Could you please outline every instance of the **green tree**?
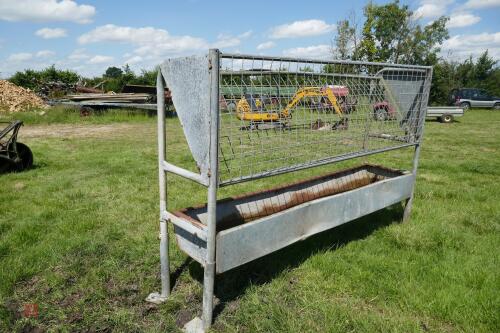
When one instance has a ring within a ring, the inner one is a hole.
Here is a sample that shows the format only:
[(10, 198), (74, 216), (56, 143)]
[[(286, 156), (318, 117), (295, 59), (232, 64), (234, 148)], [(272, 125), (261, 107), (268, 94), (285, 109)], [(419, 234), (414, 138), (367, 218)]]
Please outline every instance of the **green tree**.
[(334, 43), (336, 47), (334, 54), (336, 58), (341, 59), (348, 59), (352, 58), (353, 54), (353, 50), (355, 49), (356, 31), (355, 27), (351, 23), (348, 19), (337, 21), (337, 33), (334, 39)]
[(399, 58), (396, 58), (396, 63), (399, 59), (400, 62), (408, 64), (435, 65), (439, 59), (438, 54), (440, 51), (440, 46), (449, 36), (446, 25), (449, 20), (448, 17), (443, 16), (422, 28), (420, 25), (415, 25), (412, 30), (410, 30)]
[(375, 45), (375, 38), (372, 31), (373, 29), (374, 21), (373, 8), (374, 6), (371, 2), (365, 6), (363, 10), (366, 19), (362, 31), (362, 38), (359, 47), (355, 51), (355, 57), (358, 59), (362, 59), (368, 61), (375, 61), (377, 49)]
[(488, 53), (488, 50), (487, 50), (479, 56), (475, 65), (475, 79), (479, 81), (483, 81), (483, 82), (487, 80), (495, 70), (495, 65), (496, 65), (498, 61), (490, 57)]
[(370, 3), (364, 7), (365, 22), (363, 26), (361, 43), (356, 52), (358, 58), (369, 61), (373, 61), (416, 64), (434, 64), (437, 60), (437, 55), (440, 50), (439, 46), (449, 37), (446, 25), (448, 18), (443, 16), (424, 27), (420, 26), (414, 18), (412, 13), (407, 5), (401, 5), (398, 0), (384, 5), (377, 5)]
[(54, 64), (42, 70), (34, 70), (28, 69), (24, 71), (19, 71), (9, 78), (9, 81), (19, 86), (25, 87), (37, 92), (40, 92), (43, 87), (49, 83), (60, 83), (68, 85), (75, 85), (81, 78), (76, 72), (68, 70), (62, 70), (55, 68)]
[(108, 77), (109, 78), (117, 78), (121, 77), (123, 73), (122, 69), (119, 68), (114, 66), (111, 66), (106, 69), (104, 76)]

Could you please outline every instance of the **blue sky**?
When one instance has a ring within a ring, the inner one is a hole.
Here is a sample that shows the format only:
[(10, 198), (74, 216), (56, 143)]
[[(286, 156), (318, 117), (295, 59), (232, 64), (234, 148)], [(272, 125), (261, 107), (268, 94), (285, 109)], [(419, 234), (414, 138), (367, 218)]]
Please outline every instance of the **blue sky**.
[[(353, 13), (362, 24), (362, 9), (367, 1), (321, 1), (311, 0), (298, 2), (288, 1), (212, 1), (190, 0), (166, 1), (16, 0), (0, 0), (0, 77), (7, 77), (16, 71), (28, 68), (39, 69), (54, 63), (57, 67), (75, 70), (84, 75), (99, 75), (110, 65), (121, 66), (128, 62), (134, 70), (153, 67), (167, 57), (201, 53), (213, 46), (229, 52), (325, 58), (331, 56), (331, 45), (335, 32), (335, 23)], [(449, 26), (450, 38), (443, 46), (442, 55), (462, 60), (470, 55), (476, 56), (487, 48), (496, 59), (500, 59), (500, 0), (411, 0), (402, 2), (408, 4), (423, 25), (443, 14), (452, 17)], [(374, 1), (382, 4), (388, 1)]]

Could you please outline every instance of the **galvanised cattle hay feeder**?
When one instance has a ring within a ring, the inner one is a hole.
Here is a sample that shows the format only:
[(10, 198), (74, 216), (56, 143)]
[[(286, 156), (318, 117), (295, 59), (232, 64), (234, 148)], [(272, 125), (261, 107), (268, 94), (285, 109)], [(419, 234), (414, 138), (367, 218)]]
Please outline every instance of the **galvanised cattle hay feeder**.
[[(311, 236), (399, 202), (406, 202), (403, 219), (407, 219), (410, 213), (433, 67), (351, 61), (331, 61), (229, 54), (212, 48), (207, 55), (170, 59), (161, 64), (157, 82), (158, 96), (158, 146), (159, 160), (161, 292), (151, 294), (147, 300), (158, 303), (167, 300), (170, 290), (167, 223), (172, 223), (178, 247), (204, 267), (203, 300), (202, 318), (195, 318), (185, 326), (188, 331), (205, 331), (211, 326), (215, 276)], [(217, 193), (221, 187), (297, 171), (381, 153), (389, 154), (398, 149), (402, 155), (385, 161), (406, 162), (410, 171), (366, 164), (246, 195), (218, 200)], [(169, 172), (203, 185), (207, 194), (207, 204), (174, 212), (167, 210), (167, 194), (166, 177)], [(165, 119), (163, 94), (165, 81), (171, 91), (178, 118)], [(403, 153), (402, 148), (414, 147), (414, 153)], [(177, 151), (184, 144), (185, 152)]]

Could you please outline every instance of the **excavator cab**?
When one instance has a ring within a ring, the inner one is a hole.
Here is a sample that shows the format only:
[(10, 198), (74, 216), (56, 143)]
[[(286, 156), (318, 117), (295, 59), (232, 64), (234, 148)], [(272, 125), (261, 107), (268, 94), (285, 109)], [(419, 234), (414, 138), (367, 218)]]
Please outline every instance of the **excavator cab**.
[(249, 94), (245, 94), (243, 98), (238, 101), (236, 109), (236, 115), (238, 119), (243, 120), (255, 122), (263, 122), (278, 121), (280, 118), (278, 113), (274, 113), (267, 110), (267, 106), (272, 103), (271, 99), (267, 96), (263, 95)]

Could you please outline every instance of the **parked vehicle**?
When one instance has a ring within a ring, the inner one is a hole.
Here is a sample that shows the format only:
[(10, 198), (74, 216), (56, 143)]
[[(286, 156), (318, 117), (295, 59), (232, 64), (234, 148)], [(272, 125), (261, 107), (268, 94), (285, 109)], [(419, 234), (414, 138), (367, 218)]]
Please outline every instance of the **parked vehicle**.
[(485, 90), (474, 88), (462, 88), (452, 90), (450, 97), (450, 105), (458, 106), (466, 110), (470, 109), (471, 107), (478, 108), (493, 108), (500, 111), (500, 97), (495, 97), (488, 94)]
[(464, 110), (460, 107), (455, 107), (451, 106), (445, 107), (437, 106), (439, 107), (428, 107), (426, 117), (434, 117), (439, 121), (443, 123), (451, 123), (453, 122), (455, 117), (459, 117), (463, 116), (464, 112)]

